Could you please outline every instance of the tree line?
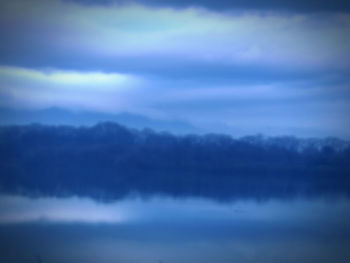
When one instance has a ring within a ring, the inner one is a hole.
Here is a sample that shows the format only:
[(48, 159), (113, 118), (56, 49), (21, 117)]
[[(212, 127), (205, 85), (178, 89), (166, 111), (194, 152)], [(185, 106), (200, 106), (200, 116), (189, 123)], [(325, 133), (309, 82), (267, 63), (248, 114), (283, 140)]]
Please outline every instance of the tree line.
[(35, 125), (0, 127), (0, 192), (19, 193), (34, 195), (85, 195), (103, 199), (120, 198), (134, 192), (146, 196), (155, 194), (177, 196), (200, 196), (219, 199), (247, 198), (294, 197), (300, 195), (350, 195), (350, 143), (335, 138), (319, 139), (300, 139), (293, 137), (275, 137), (269, 138), (259, 135), (236, 138), (226, 135), (215, 134), (176, 136), (169, 133), (156, 133), (149, 129), (135, 130), (113, 123), (101, 123), (91, 127), (53, 126)]

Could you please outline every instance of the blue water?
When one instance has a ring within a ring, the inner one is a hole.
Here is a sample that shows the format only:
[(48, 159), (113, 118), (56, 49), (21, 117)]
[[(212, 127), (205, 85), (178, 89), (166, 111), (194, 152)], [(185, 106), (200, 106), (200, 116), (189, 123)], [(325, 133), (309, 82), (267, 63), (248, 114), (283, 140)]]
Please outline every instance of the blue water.
[(111, 202), (98, 202), (88, 198), (71, 197), (67, 198), (31, 198), (20, 196), (0, 195), (0, 248), (1, 262), (86, 263), (94, 262), (105, 263), (185, 263), (189, 262), (214, 263), (296, 262), (320, 262), (345, 263), (350, 262), (350, 201), (344, 198), (324, 198), (280, 200), (276, 199), (262, 201), (250, 200), (237, 200), (229, 202), (219, 202), (208, 199), (190, 198), (173, 199), (165, 197), (156, 197), (145, 199), (133, 197)]

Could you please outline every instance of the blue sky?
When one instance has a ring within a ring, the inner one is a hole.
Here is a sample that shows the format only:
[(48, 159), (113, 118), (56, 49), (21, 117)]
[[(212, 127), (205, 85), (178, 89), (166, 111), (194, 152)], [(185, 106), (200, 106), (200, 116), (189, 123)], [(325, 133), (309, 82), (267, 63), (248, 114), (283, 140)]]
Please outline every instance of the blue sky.
[(0, 2), (0, 32), (2, 40), (0, 48), (0, 107), (20, 109), (41, 109), (52, 107), (113, 113), (128, 112), (162, 120), (180, 120), (208, 131), (227, 132), (237, 135), (260, 133), (270, 135), (293, 134), (299, 136), (337, 136), (350, 139), (350, 74), (350, 5), (344, 1), (260, 1), (170, 1), (141, 0), (137, 1), (89, 0), (70, 1), (48, 0), (14, 0)]

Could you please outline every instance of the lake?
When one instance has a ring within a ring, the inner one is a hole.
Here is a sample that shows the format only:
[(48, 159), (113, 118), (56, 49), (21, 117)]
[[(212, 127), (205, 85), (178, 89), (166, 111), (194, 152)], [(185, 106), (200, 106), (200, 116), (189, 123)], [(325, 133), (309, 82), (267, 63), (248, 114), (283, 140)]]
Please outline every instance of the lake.
[(0, 195), (0, 252), (3, 262), (19, 262), (68, 263), (72, 262), (129, 263), (184, 263), (195, 262), (210, 263), (298, 262), (324, 262), (343, 263), (350, 261), (350, 201), (346, 198), (302, 198), (257, 200), (251, 199), (239, 199), (223, 202), (202, 198), (173, 198), (162, 196), (143, 198), (134, 195), (120, 200), (105, 202), (79, 197), (51, 197), (33, 198), (17, 195)]

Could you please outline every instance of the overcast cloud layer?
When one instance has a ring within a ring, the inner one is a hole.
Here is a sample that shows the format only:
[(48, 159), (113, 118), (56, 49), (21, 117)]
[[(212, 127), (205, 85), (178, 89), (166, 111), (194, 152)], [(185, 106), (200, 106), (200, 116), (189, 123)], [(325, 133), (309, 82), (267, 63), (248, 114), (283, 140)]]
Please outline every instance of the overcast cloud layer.
[(301, 0), (263, 0), (265, 1), (257, 0), (219, 0), (221, 1), (215, 0), (65, 0), (68, 1), (72, 1), (87, 5), (110, 5), (115, 3), (122, 4), (138, 3), (140, 4), (157, 7), (172, 7), (177, 8), (200, 7), (204, 7), (206, 8), (220, 11), (229, 9), (248, 10), (268, 10), (289, 11), (310, 12), (333, 11), (340, 11), (342, 12), (350, 10), (350, 3), (345, 0), (335, 0), (331, 1), (325, 0), (307, 0), (309, 1)]
[(0, 106), (14, 108), (44, 108), (54, 106), (71, 109), (81, 109), (114, 113), (129, 112), (145, 115), (153, 118), (184, 120), (195, 126), (214, 132), (229, 132), (236, 135), (245, 133), (292, 134), (303, 136), (337, 136), (350, 138), (350, 122), (348, 116), (350, 112), (350, 17), (348, 4), (336, 0), (329, 9), (325, 2), (284, 2), (282, 10), (280, 2), (269, 1), (263, 6), (256, 1), (250, 1), (251, 6), (242, 2), (232, 5), (228, 1), (195, 3), (144, 1), (131, 2), (121, 1), (80, 1), (36, 0), (30, 1), (14, 0), (0, 3), (0, 32), (2, 39), (0, 50)]

